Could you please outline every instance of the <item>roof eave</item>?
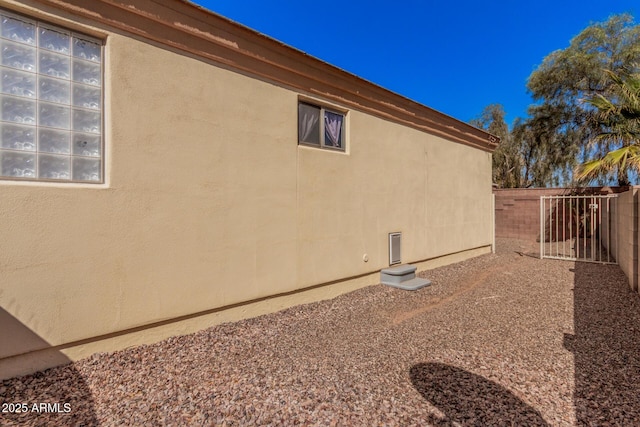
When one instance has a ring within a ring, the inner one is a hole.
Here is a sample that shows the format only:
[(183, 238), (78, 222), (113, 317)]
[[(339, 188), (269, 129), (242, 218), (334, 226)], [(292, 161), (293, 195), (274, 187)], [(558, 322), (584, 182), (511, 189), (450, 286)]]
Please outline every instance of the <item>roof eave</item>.
[(215, 62), (233, 69), (339, 103), (346, 106), (463, 144), (491, 152), (496, 148), (499, 141), (495, 136), (433, 109), (418, 103), (350, 73), (186, 0), (178, 0), (157, 2), (153, 0), (91, 0), (36, 0), (42, 3), (108, 26), (199, 57)]

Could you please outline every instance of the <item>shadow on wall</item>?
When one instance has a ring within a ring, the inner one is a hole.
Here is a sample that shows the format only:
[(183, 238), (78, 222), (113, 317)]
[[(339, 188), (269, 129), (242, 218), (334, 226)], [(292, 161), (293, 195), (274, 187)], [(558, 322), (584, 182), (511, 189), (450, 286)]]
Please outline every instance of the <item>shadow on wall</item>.
[(626, 278), (618, 266), (583, 263), (576, 263), (574, 283), (574, 335), (565, 334), (565, 347), (574, 354), (575, 366), (575, 383), (574, 402), (576, 410), (576, 421), (578, 425), (640, 425), (640, 296), (629, 289)]
[[(53, 364), (68, 364), (33, 374), (0, 381), (0, 425), (80, 425), (89, 426), (98, 424), (94, 409), (94, 400), (83, 376), (70, 364), (70, 360), (61, 352), (50, 347), (48, 343), (8, 312), (0, 307), (0, 354), (5, 355), (11, 352), (7, 345), (18, 340), (31, 348), (47, 348), (40, 352), (38, 357), (46, 357)], [(5, 376), (11, 364), (17, 363), (15, 358), (0, 359), (0, 375)], [(29, 364), (29, 355), (23, 355), (20, 364)]]
[(434, 406), (444, 414), (444, 418), (432, 416), (426, 421), (437, 426), (465, 425), (476, 426), (500, 426), (504, 425), (549, 426), (539, 412), (518, 398), (504, 387), (483, 377), (453, 366), (439, 363), (422, 363), (413, 366), (410, 371), (410, 377), (414, 386), (430, 404)]

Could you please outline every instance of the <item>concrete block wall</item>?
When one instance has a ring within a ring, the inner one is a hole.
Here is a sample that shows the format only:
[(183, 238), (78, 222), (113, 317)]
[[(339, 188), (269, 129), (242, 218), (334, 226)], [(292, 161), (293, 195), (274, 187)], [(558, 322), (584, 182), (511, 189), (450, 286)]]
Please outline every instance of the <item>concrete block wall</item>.
[(516, 238), (525, 239), (537, 239), (540, 233), (540, 196), (545, 195), (552, 195), (563, 194), (564, 189), (494, 189), (495, 199), (495, 203), (496, 237)]
[[(540, 196), (547, 196), (577, 194), (619, 194), (617, 202), (610, 205), (610, 212), (602, 208), (602, 220), (600, 232), (604, 244), (619, 264), (628, 279), (631, 289), (639, 291), (640, 278), (639, 239), (640, 229), (640, 197), (639, 192), (640, 186), (632, 187), (594, 187), (578, 190), (568, 188), (504, 189), (494, 189), (495, 203), (495, 237), (540, 241)], [(554, 219), (547, 219), (548, 224), (552, 223)], [(547, 217), (550, 209), (547, 208)]]
[[(526, 240), (533, 239), (538, 241), (540, 234), (540, 196), (568, 195), (580, 190), (569, 188), (530, 188), (520, 189), (494, 189), (495, 201), (495, 237), (522, 239)], [(616, 187), (594, 187), (587, 189), (589, 194), (605, 194), (618, 193), (627, 189)]]
[(619, 195), (615, 210), (612, 212), (614, 225), (612, 228), (617, 228), (612, 235), (611, 251), (628, 279), (631, 289), (638, 291), (639, 274), (638, 245), (639, 218), (638, 211), (638, 190), (640, 186), (636, 186)]

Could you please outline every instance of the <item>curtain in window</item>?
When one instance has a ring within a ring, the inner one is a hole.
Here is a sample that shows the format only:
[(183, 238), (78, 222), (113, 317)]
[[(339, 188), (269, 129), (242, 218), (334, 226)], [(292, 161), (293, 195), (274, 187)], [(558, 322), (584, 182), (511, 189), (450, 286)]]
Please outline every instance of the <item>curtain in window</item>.
[(316, 107), (304, 104), (299, 104), (299, 137), (300, 141), (318, 144), (320, 143), (319, 138), (319, 123), (320, 109)]
[(344, 117), (342, 115), (326, 111), (325, 110), (325, 144), (327, 145), (341, 148), (341, 135), (342, 125)]

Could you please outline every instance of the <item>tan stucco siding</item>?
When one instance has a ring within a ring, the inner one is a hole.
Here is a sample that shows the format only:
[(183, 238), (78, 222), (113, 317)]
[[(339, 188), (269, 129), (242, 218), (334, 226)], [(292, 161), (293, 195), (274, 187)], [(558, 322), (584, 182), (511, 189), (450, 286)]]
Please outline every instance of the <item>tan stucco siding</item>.
[[(403, 232), (403, 262), (413, 262), (490, 244), (491, 206), (490, 185), (491, 174), (489, 153), (446, 141), (437, 137), (353, 111), (349, 115), (349, 155), (342, 155), (300, 146), (298, 156), (298, 232), (299, 238), (298, 271), (300, 285), (333, 280), (338, 276), (348, 277), (388, 266), (388, 233), (398, 231)], [(366, 263), (362, 260), (366, 253), (370, 260)]]
[[(288, 290), (295, 289), (296, 217), (296, 95), (276, 86), (217, 68), (205, 63), (117, 35), (110, 36), (106, 45), (105, 65), (107, 185), (98, 186), (1, 183), (3, 227), (1, 231), (3, 293), (0, 297), (2, 306), (51, 345), (58, 345)], [(9, 352), (30, 351), (17, 339), (2, 348)]]
[(388, 232), (403, 232), (403, 262), (416, 262), (490, 244), (491, 164), (489, 153), (353, 110), (347, 113), (347, 152), (331, 152), (297, 146), (297, 112), (298, 92), (113, 32), (105, 43), (105, 185), (50, 184), (0, 181), (0, 306), (15, 322), (0, 333), (0, 358), (73, 342), (277, 294), (374, 272), (388, 265)]

